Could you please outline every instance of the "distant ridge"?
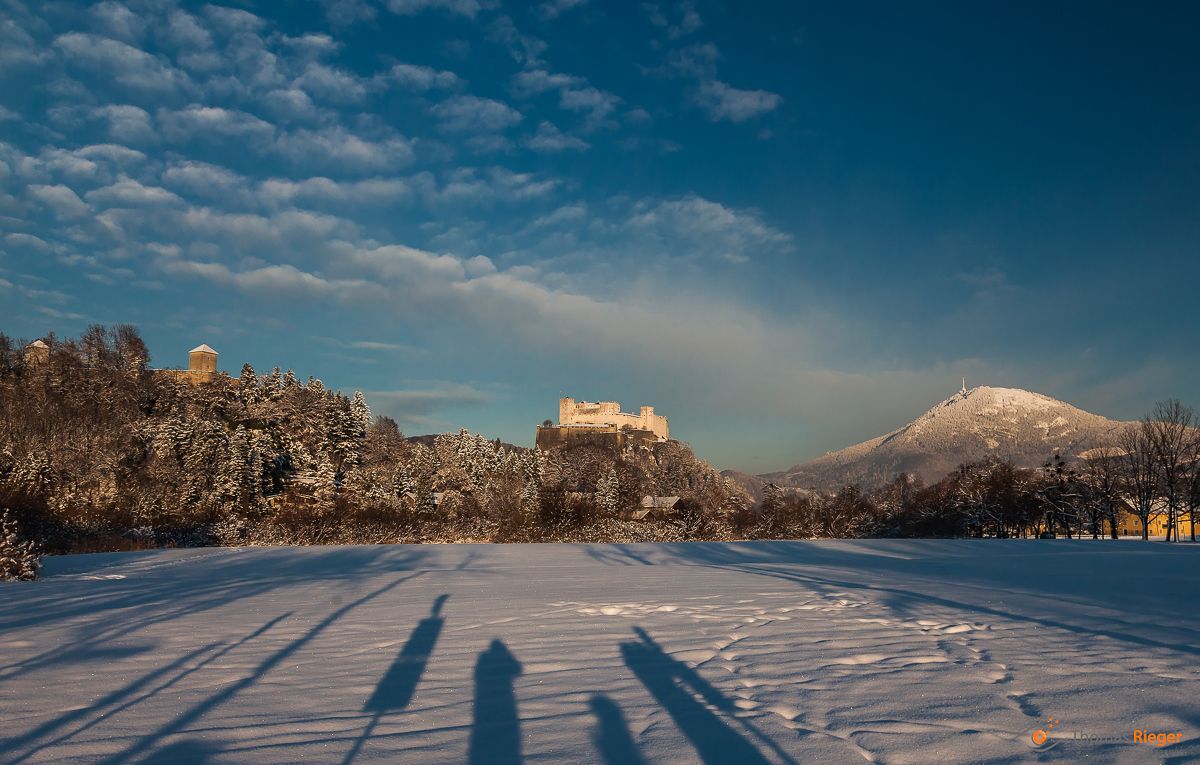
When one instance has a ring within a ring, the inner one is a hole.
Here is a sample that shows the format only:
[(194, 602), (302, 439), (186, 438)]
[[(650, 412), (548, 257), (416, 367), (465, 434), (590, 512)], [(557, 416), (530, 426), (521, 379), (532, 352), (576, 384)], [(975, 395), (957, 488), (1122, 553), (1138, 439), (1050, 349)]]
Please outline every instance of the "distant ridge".
[(911, 422), (894, 431), (779, 472), (754, 477), (786, 486), (827, 490), (854, 483), (868, 489), (881, 485), (900, 473), (917, 474), (928, 483), (941, 479), (962, 463), (994, 456), (1006, 459), (1021, 467), (1040, 467), (1056, 452), (1068, 459), (1112, 437), (1124, 423), (1090, 413), (1050, 397), (1019, 389), (982, 386), (964, 389), (935, 406)]

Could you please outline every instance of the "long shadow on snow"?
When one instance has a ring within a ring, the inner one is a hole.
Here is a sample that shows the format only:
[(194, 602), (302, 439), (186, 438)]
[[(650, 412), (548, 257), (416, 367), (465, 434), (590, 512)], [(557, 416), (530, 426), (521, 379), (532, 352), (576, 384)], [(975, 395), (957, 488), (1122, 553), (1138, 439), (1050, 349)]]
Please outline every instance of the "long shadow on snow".
[(352, 610), (390, 591), (404, 582), (421, 575), (417, 572), (399, 578), (356, 599), (332, 612), (302, 635), (266, 658), (247, 675), (217, 692), (153, 732), (143, 737), (124, 750), (101, 761), (101, 765), (118, 765), (153, 749), (166, 738), (185, 730), (205, 715), (252, 686), (273, 669), (301, 649)]
[(199, 739), (184, 739), (158, 749), (153, 752), (143, 761), (143, 765), (204, 765), (217, 762), (217, 756), (222, 750), (209, 742)]
[[(266, 594), (283, 587), (300, 586), (308, 582), (353, 582), (367, 576), (412, 570), (428, 553), (416, 547), (363, 546), (338, 548), (211, 548), (212, 552), (174, 560), (161, 553), (164, 562), (127, 580), (86, 582), (49, 579), (39, 585), (34, 599), (22, 598), (0, 606), (0, 625), (9, 631), (28, 626), (49, 627), (56, 623), (87, 617), (70, 639), (37, 655), (0, 667), (0, 682), (64, 661), (84, 661), (103, 656), (107, 643), (148, 628)], [(71, 605), (62, 603), (69, 596)]]
[(934, 605), (962, 612), (967, 612), (1058, 629), (1086, 636), (1101, 636), (1144, 647), (1159, 648), (1196, 655), (1200, 655), (1200, 647), (1184, 643), (1171, 643), (1141, 636), (1098, 627), (1078, 625), (1055, 619), (1028, 615), (992, 607), (899, 588), (829, 578), (772, 568), (747, 566), (720, 566), (720, 570), (734, 570), (806, 585), (818, 589), (854, 589), (883, 594), (881, 604), (905, 618), (928, 617), (925, 606)]
[[(222, 646), (215, 644), (201, 647), (160, 668), (153, 670), (120, 689), (108, 694), (86, 707), (72, 710), (40, 725), (20, 736), (3, 742), (3, 749), (10, 752), (33, 743), (70, 724), (97, 712), (102, 713), (69, 732), (36, 746), (14, 759), (6, 761), (6, 765), (17, 765), (39, 752), (62, 743), (97, 725), (111, 717), (150, 699), (237, 648), (255, 639), (289, 616), (290, 612), (274, 618), (253, 632), (232, 643)], [(191, 668), (185, 669), (140, 695), (136, 695), (156, 681), (186, 666), (206, 653), (210, 654)]]
[[(1200, 644), (1200, 618), (1179, 610), (1178, 593), (1195, 589), (1200, 583), (1200, 548), (1130, 541), (1053, 540), (883, 539), (717, 543), (673, 543), (657, 545), (612, 545), (616, 550), (593, 559), (615, 561), (622, 553), (658, 564), (697, 564), (764, 575), (805, 576), (796, 568), (823, 567), (871, 577), (871, 581), (907, 579), (941, 590), (951, 581), (958, 588), (975, 587), (1000, 591), (1027, 607), (1028, 613), (993, 611), (987, 613), (1086, 633), (1103, 634), (1133, 643), (1197, 652), (1191, 644)], [(1105, 608), (1104, 614), (1085, 617), (1087, 623), (1069, 624), (1065, 618), (1080, 606)], [(1129, 617), (1123, 615), (1123, 596), (1136, 597), (1138, 606)], [(1145, 636), (1148, 628), (1164, 633), (1163, 639)], [(907, 590), (894, 590), (898, 594), (937, 599)], [(972, 609), (970, 604), (947, 600), (947, 605)], [(870, 588), (870, 584), (845, 582), (845, 587)], [(1150, 613), (1164, 618), (1147, 620)]]
[[(731, 717), (737, 710), (731, 701), (690, 667), (667, 654), (644, 629), (634, 627), (638, 640), (622, 643), (620, 647), (625, 663), (674, 720), (677, 726), (694, 747), (702, 762), (711, 765), (734, 763), (753, 765), (766, 765), (768, 761), (755, 745), (742, 736), (707, 707), (711, 706)], [(744, 721), (740, 721), (744, 727), (771, 748), (787, 762), (793, 762), (772, 741)]]
[(475, 693), (468, 759), (469, 765), (519, 765), (522, 761), (520, 725), (513, 683), (522, 671), (522, 666), (500, 639), (494, 639), (487, 650), (481, 652), (474, 671)]
[(409, 704), (439, 637), (445, 621), (441, 616), (441, 611), (450, 594), (442, 594), (434, 602), (430, 616), (420, 621), (364, 706), (363, 711), (374, 713), (372, 718), (343, 761), (350, 764), (385, 713), (403, 711)]
[(645, 765), (645, 760), (641, 755), (631, 735), (620, 707), (606, 695), (596, 693), (589, 701), (589, 705), (597, 719), (597, 726), (593, 734), (593, 741), (605, 765)]

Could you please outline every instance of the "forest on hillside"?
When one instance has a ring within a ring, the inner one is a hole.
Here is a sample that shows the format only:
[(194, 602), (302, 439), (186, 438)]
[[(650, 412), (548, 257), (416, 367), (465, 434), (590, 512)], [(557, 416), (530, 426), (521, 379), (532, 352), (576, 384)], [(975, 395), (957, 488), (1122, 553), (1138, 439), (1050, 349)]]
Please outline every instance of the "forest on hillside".
[[(48, 356), (32, 357), (23, 343), (0, 334), (0, 510), (6, 511), (0, 535), (0, 568), (21, 577), (34, 550), (56, 553), (172, 546), (482, 541), (659, 541), (890, 536), (961, 536), (1114, 535), (1123, 512), (1147, 521), (1164, 514), (1175, 533), (1200, 503), (1200, 444), (1190, 408), (1166, 401), (1112, 444), (1097, 444), (1089, 459), (1070, 464), (1052, 454), (1041, 470), (1023, 470), (999, 459), (967, 464), (929, 487), (904, 474), (873, 493), (849, 485), (831, 494), (796, 493), (768, 484), (759, 503), (679, 442), (630, 446), (619, 452), (590, 446), (542, 450), (509, 447), (464, 430), (423, 441), (407, 439), (389, 417), (373, 416), (362, 393), (347, 395), (278, 368), (260, 375), (247, 364), (237, 379), (219, 373), (201, 384), (151, 369), (149, 353), (134, 327), (92, 327), (75, 340), (47, 336)], [(679, 496), (673, 508), (635, 521), (631, 517), (645, 496)]]
[[(353, 543), (443, 541), (511, 541), (688, 538), (697, 532), (698, 519), (726, 517), (749, 501), (747, 495), (676, 441), (613, 454), (591, 448), (541, 451), (508, 447), (465, 431), (440, 435), (429, 444), (406, 439), (391, 418), (373, 416), (361, 392), (349, 396), (279, 368), (261, 376), (247, 364), (236, 379), (221, 373), (200, 384), (152, 370), (148, 350), (133, 326), (94, 327), (77, 339), (46, 338), (49, 358), (35, 359), (25, 352), (26, 344), (0, 334), (0, 503), (24, 532), (52, 552), (119, 549), (167, 545)], [(679, 522), (660, 526), (622, 521), (644, 496), (679, 496)]]

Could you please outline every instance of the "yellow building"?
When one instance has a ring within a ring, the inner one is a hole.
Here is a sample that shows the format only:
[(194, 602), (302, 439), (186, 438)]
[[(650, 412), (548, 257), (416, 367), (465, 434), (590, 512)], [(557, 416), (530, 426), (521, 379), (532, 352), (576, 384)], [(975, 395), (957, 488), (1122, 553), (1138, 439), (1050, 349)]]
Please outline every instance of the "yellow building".
[[(1118, 516), (1118, 535), (1142, 537), (1142, 523), (1140, 518), (1131, 512), (1125, 511)], [(1166, 537), (1168, 518), (1165, 509), (1156, 508), (1154, 513), (1149, 517), (1148, 530), (1148, 537)], [(1191, 539), (1192, 529), (1192, 519), (1184, 512), (1177, 520), (1179, 530), (1178, 539)]]

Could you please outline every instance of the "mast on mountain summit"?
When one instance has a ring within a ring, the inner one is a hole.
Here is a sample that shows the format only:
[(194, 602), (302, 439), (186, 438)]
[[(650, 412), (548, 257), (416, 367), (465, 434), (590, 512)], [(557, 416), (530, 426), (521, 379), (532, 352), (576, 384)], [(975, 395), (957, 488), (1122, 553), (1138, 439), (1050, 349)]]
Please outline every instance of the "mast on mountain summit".
[(962, 379), (962, 387), (960, 393), (964, 396), (967, 392), (967, 390), (965, 382), (965, 375)]

